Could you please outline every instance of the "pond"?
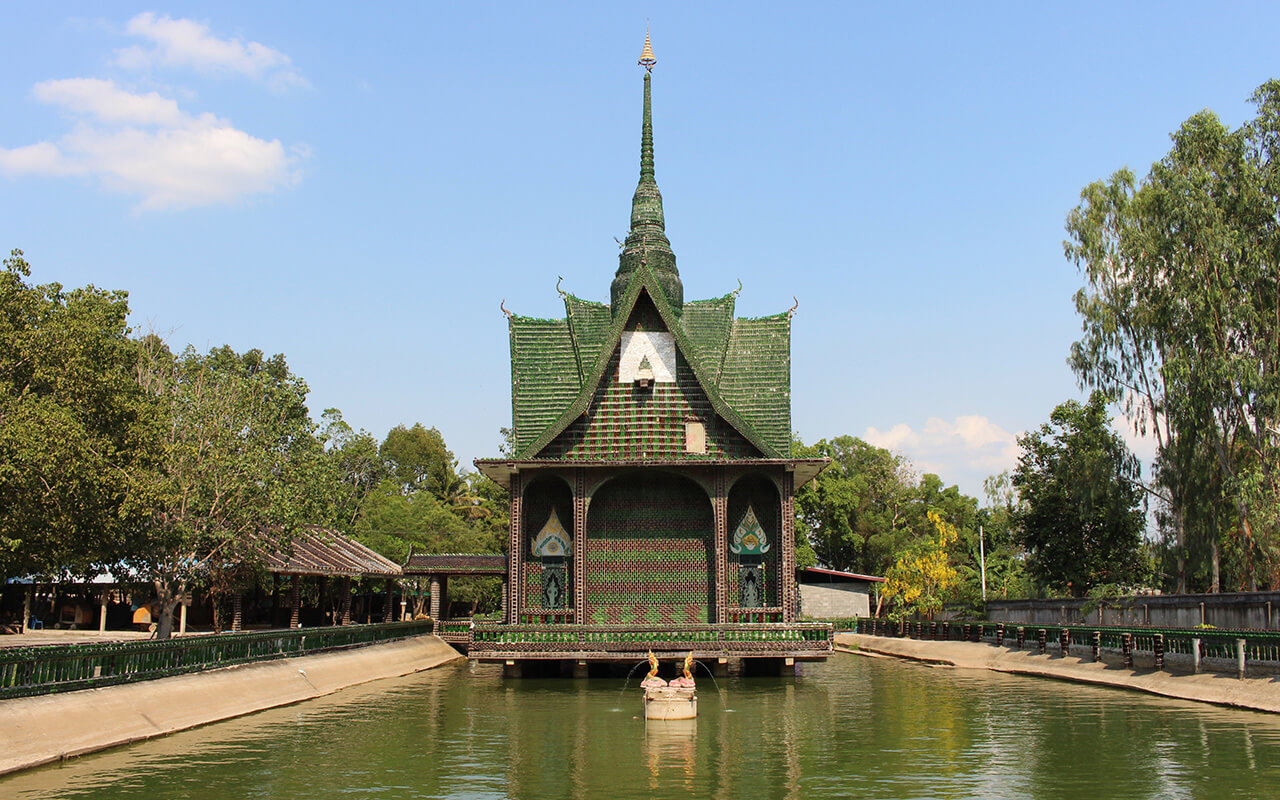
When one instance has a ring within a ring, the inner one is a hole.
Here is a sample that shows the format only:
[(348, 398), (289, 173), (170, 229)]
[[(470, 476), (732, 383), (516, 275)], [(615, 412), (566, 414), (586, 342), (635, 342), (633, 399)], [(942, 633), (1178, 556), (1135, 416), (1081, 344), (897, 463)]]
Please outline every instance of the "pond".
[(1255, 798), (1276, 796), (1280, 769), (1280, 718), (1108, 689), (982, 672), (961, 671), (841, 654), (824, 664), (804, 665), (796, 678), (727, 678), (699, 681), (700, 717), (690, 722), (644, 722), (637, 681), (598, 679), (504, 680), (498, 668), (453, 665), (413, 676), (370, 684), (322, 699), (266, 712), (0, 779), (0, 798), (38, 798), (260, 798), (320, 800), (331, 798), (784, 798), (817, 797), (914, 798)]

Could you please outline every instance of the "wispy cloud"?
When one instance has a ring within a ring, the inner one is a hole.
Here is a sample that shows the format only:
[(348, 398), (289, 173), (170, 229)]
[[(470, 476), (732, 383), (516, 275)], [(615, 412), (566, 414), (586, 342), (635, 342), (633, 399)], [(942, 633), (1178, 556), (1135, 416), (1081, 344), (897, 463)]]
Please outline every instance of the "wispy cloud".
[(11, 149), (0, 148), (0, 170), (10, 175), (89, 176), (98, 178), (110, 190), (141, 197), (140, 209), (177, 208), (229, 203), (248, 195), (267, 193), (296, 182), (298, 153), (289, 154), (279, 140), (266, 141), (248, 134), (212, 114), (193, 115), (183, 112), (176, 101), (153, 92), (139, 94), (127, 91), (110, 80), (77, 78), (41, 82), (32, 89), (36, 99), (68, 111), (77, 118), (72, 130), (56, 142), (43, 142)]
[(208, 25), (194, 20), (159, 16), (152, 12), (144, 12), (134, 17), (126, 26), (125, 33), (147, 40), (148, 45), (135, 45), (116, 51), (115, 64), (127, 70), (149, 69), (157, 66), (190, 68), (204, 74), (227, 74), (243, 76), (262, 81), (275, 90), (309, 86), (308, 82), (294, 66), (287, 54), (255, 41), (246, 42), (235, 38), (221, 38), (213, 34)]
[(949, 421), (932, 416), (918, 429), (902, 422), (882, 431), (874, 427), (867, 428), (862, 438), (871, 444), (906, 455), (920, 471), (937, 473), (946, 481), (954, 481), (957, 475), (983, 475), (996, 473), (1015, 466), (1020, 450), (1016, 442), (1016, 436), (980, 415), (963, 415)]

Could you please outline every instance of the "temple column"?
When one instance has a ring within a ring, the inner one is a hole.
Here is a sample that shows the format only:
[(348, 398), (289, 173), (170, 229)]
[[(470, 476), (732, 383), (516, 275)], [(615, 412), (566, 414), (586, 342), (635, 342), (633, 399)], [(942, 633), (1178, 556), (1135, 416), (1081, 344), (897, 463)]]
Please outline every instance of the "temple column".
[(572, 565), (573, 572), (572, 583), (573, 588), (572, 599), (574, 611), (574, 624), (583, 625), (586, 621), (586, 597), (585, 593), (586, 581), (585, 569), (587, 500), (586, 495), (586, 470), (580, 467), (575, 470), (573, 505), (573, 542)]
[(523, 610), (523, 582), (522, 578), (524, 558), (523, 537), (523, 478), (518, 474), (511, 477), (510, 485), (510, 505), (508, 599), (506, 611), (506, 622), (510, 624), (519, 623)]
[(730, 583), (728, 556), (727, 505), (728, 496), (726, 471), (722, 466), (714, 470), (712, 499), (714, 523), (713, 562), (715, 608), (709, 621), (717, 623), (728, 622), (729, 591)]
[(343, 578), (342, 592), (340, 625), (350, 625), (352, 621), (351, 615), (352, 605), (352, 579), (348, 577)]
[(290, 620), (289, 625), (290, 629), (300, 629), (300, 585), (301, 575), (292, 575), (290, 591)]
[(780, 585), (784, 622), (795, 622), (798, 617), (798, 608), (795, 551), (794, 498), (794, 472), (785, 471), (782, 478), (781, 507), (781, 529), (782, 549)]

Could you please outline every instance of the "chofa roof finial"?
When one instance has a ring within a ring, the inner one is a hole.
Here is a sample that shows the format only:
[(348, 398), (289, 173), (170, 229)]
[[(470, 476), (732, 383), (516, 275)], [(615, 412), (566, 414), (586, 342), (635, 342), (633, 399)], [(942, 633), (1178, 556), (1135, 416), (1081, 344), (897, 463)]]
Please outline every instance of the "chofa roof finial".
[(645, 41), (638, 64), (644, 67), (650, 73), (657, 62), (651, 46), (648, 24), (647, 23)]

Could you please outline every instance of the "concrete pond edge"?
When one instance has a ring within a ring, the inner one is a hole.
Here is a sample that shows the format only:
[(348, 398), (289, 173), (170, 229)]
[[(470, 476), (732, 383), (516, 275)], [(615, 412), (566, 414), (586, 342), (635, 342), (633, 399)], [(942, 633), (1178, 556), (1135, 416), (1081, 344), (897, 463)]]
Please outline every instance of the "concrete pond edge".
[(837, 651), (846, 653), (885, 656), (941, 667), (977, 669), (1139, 691), (1165, 697), (1270, 713), (1280, 713), (1280, 680), (1268, 677), (1241, 678), (1221, 673), (1179, 674), (1153, 670), (1129, 669), (1114, 664), (1100, 663), (1075, 657), (1016, 650), (984, 643), (903, 639), (850, 633), (836, 634)]
[(0, 776), (90, 753), (260, 711), (325, 696), (359, 684), (411, 674), (466, 658), (436, 636), (420, 636), (340, 651), (240, 665), (137, 683), (0, 701), (0, 729), (4, 742), (0, 752)]

